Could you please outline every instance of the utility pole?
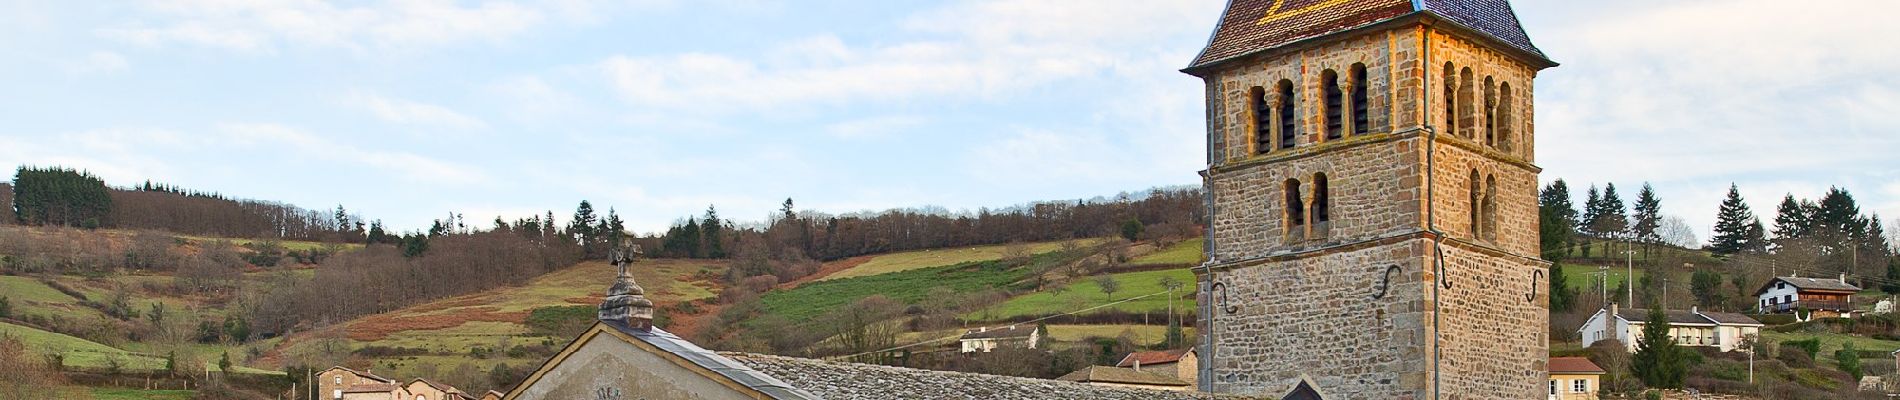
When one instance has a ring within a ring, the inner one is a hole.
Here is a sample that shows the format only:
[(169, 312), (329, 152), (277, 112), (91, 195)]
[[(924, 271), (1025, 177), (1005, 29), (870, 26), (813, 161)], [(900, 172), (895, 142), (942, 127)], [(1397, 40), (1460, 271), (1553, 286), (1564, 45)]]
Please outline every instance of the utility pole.
[(1635, 304), (1633, 300), (1633, 289), (1634, 285), (1633, 266), (1633, 250), (1626, 245), (1626, 274), (1625, 281), (1627, 292), (1627, 296), (1626, 300), (1629, 305), (1633, 307)]
[(1668, 290), (1668, 279), (1666, 276), (1662, 278), (1663, 285), (1662, 288), (1662, 294), (1661, 305), (1663, 310), (1668, 310), (1668, 298), (1667, 294)]
[(1607, 276), (1609, 267), (1599, 265), (1599, 271), (1595, 274), (1599, 275), (1600, 283), (1599, 285), (1601, 294), (1600, 297), (1604, 303), (1601, 308), (1604, 309), (1608, 309), (1609, 298), (1607, 296)]

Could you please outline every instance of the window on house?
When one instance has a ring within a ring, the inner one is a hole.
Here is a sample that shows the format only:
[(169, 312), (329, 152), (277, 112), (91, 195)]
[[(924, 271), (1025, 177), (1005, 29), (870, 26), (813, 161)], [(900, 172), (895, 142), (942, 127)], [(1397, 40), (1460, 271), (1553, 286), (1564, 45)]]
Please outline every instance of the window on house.
[(1464, 67), (1459, 74), (1458, 106), (1457, 110), (1459, 133), (1466, 139), (1471, 140), (1475, 139), (1475, 131), (1478, 124), (1474, 120), (1477, 116), (1474, 108), (1476, 87), (1472, 70), (1468, 67)]
[(1488, 146), (1496, 147), (1496, 138), (1497, 122), (1496, 117), (1497, 97), (1496, 88), (1492, 77), (1486, 76), (1482, 87), (1484, 103), (1484, 143)]
[(1252, 117), (1252, 133), (1255, 154), (1265, 154), (1271, 150), (1272, 131), (1272, 113), (1266, 98), (1266, 93), (1264, 87), (1254, 86), (1249, 92), (1249, 110)]
[(341, 389), (336, 389), (334, 390), (333, 391), (333, 399), (340, 399), (342, 398), (342, 394)]
[(1369, 132), (1369, 105), (1368, 90), (1366, 80), (1366, 67), (1362, 64), (1354, 64), (1349, 71), (1349, 78), (1352, 124), (1351, 135), (1357, 135)]
[(1344, 112), (1343, 107), (1344, 95), (1339, 85), (1339, 78), (1336, 72), (1330, 69), (1322, 72), (1321, 77), (1324, 100), (1323, 109), (1324, 107), (1325, 130), (1327, 139), (1337, 139), (1343, 137), (1344, 132)]
[(1290, 179), (1285, 182), (1285, 200), (1288, 225), (1294, 227), (1303, 226), (1305, 223), (1306, 211), (1302, 199), (1300, 183), (1297, 179)]
[(1468, 201), (1469, 227), (1469, 232), (1472, 239), (1480, 238), (1482, 233), (1482, 187), (1479, 173), (1475, 169), (1471, 171), (1468, 183), (1469, 193)]
[(1325, 223), (1330, 221), (1329, 210), (1330, 206), (1328, 178), (1323, 172), (1315, 175), (1314, 184), (1315, 198), (1313, 204), (1313, 217), (1316, 223)]
[(1514, 152), (1514, 142), (1515, 126), (1513, 94), (1509, 83), (1500, 83), (1498, 91), (1498, 111), (1496, 125), (1498, 147), (1508, 153)]
[(1297, 119), (1295, 107), (1297, 100), (1292, 82), (1288, 80), (1282, 80), (1278, 85), (1279, 114), (1280, 148), (1292, 148), (1296, 145)]
[(1456, 71), (1452, 63), (1446, 62), (1443, 76), (1444, 82), (1444, 108), (1443, 113), (1445, 118), (1443, 132), (1447, 134), (1455, 134), (1457, 125), (1456, 100)]
[(1587, 380), (1583, 379), (1572, 379), (1572, 391), (1575, 393), (1584, 393), (1588, 392), (1588, 387)]
[(1550, 395), (1554, 395), (1558, 394), (1558, 384), (1559, 384), (1557, 380), (1550, 380)]
[(334, 383), (340, 385), (341, 383), (341, 376), (338, 376), (334, 377)]
[(1794, 303), (1794, 295), (1785, 295), (1784, 298), (1784, 303), (1786, 303), (1790, 304)]
[(1494, 242), (1497, 240), (1497, 232), (1498, 228), (1497, 219), (1497, 189), (1495, 175), (1487, 177), (1485, 191), (1483, 197), (1483, 221), (1482, 230), (1485, 239)]

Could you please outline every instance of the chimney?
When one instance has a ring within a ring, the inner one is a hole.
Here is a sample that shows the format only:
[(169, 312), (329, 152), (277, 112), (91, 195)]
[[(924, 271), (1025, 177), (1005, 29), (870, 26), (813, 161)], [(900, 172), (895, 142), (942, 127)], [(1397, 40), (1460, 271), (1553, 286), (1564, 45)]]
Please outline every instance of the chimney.
[(1609, 313), (1604, 320), (1604, 335), (1611, 337), (1616, 337), (1619, 341), (1623, 340), (1616, 330), (1616, 326), (1615, 319), (1619, 316), (1618, 309), (1618, 305), (1615, 303), (1610, 303)]
[(651, 331), (654, 307), (652, 302), (644, 297), (644, 289), (635, 282), (628, 269), (634, 257), (640, 254), (639, 247), (631, 244), (631, 239), (623, 238), (619, 246), (611, 250), (610, 259), (620, 269), (614, 283), (608, 291), (607, 296), (599, 306), (598, 319), (604, 322), (619, 322), (635, 330), (644, 332)]
[(987, 332), (987, 327), (985, 326), (981, 326), (980, 325), (978, 333)]
[(1692, 305), (1691, 310), (1692, 314), (1700, 314), (1698, 308), (1698, 306)]
[(1133, 368), (1136, 372), (1140, 372), (1141, 370), (1141, 362), (1138, 358), (1134, 360), (1133, 359), (1134, 363)]
[(1840, 283), (1845, 284), (1847, 283), (1846, 279), (1846, 275), (1847, 274), (1843, 273), (1839, 275), (1839, 279)]

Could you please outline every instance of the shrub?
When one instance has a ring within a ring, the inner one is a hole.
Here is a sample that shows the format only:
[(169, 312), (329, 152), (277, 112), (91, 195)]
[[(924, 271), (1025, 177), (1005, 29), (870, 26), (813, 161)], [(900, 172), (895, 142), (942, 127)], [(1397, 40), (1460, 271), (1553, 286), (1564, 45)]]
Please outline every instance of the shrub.
[(1803, 351), (1795, 351), (1794, 347), (1789, 347), (1785, 350), (1780, 352), (1776, 359), (1782, 362), (1791, 368), (1811, 368), (1814, 364), (1813, 358)]
[(577, 335), (591, 325), (598, 317), (596, 306), (551, 306), (536, 308), (530, 311), (526, 323), (534, 334), (538, 335), (556, 337), (569, 337)]
[(1785, 349), (1798, 349), (1806, 353), (1807, 358), (1811, 360), (1818, 355), (1820, 348), (1820, 342), (1818, 338), (1810, 338), (1803, 340), (1792, 340), (1780, 342), (1780, 346)]

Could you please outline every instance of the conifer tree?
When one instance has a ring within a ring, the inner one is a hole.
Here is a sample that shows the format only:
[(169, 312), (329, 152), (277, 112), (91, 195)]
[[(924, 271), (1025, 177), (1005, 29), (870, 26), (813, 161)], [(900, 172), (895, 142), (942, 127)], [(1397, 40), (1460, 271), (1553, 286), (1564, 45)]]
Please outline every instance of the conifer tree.
[(600, 239), (596, 233), (597, 217), (590, 202), (583, 200), (579, 204), (569, 225), (567, 235), (576, 239), (581, 246), (584, 258), (597, 259), (603, 255), (599, 245)]
[(1545, 186), (1539, 195), (1540, 241), (1542, 258), (1554, 263), (1559, 261), (1567, 254), (1575, 232), (1577, 213), (1571, 200), (1567, 185), (1561, 178)]
[(1660, 202), (1650, 184), (1644, 183), (1633, 209), (1633, 214), (1630, 237), (1640, 243), (1645, 244), (1645, 254), (1648, 255), (1649, 245), (1661, 241), (1657, 231), (1661, 224)]
[(1749, 245), (1751, 222), (1759, 226), (1759, 221), (1753, 214), (1739, 193), (1738, 187), (1731, 183), (1731, 187), (1719, 208), (1716, 223), (1714, 228), (1715, 232), (1710, 242), (1710, 249), (1717, 255), (1731, 255), (1742, 251)]
[(703, 249), (701, 253), (707, 258), (725, 258), (725, 253), (723, 239), (723, 223), (713, 206), (709, 205), (700, 227), (701, 235), (703, 239)]
[(1594, 223), (1602, 213), (1602, 203), (1599, 189), (1593, 184), (1587, 189), (1583, 212), (1578, 221), (1579, 232), (1585, 236), (1585, 242), (1582, 247), (1582, 255), (1585, 259), (1590, 257), (1590, 239), (1600, 236), (1600, 232), (1596, 232)]
[(1607, 183), (1600, 199), (1602, 203), (1599, 207), (1599, 213), (1593, 223), (1593, 229), (1601, 235), (1612, 237), (1618, 236), (1625, 232), (1628, 227), (1628, 218), (1624, 202), (1620, 198), (1613, 183)]
[(1664, 311), (1659, 308), (1652, 308), (1649, 312), (1642, 330), (1642, 336), (1637, 339), (1637, 349), (1631, 358), (1632, 373), (1641, 380), (1647, 387), (1671, 389), (1681, 387), (1688, 368), (1688, 361), (1680, 348), (1669, 333), (1669, 321)]
[(1777, 242), (1804, 237), (1811, 228), (1811, 204), (1805, 205), (1797, 200), (1792, 194), (1787, 194), (1777, 208), (1777, 214), (1773, 221), (1774, 225), (1773, 233)]

